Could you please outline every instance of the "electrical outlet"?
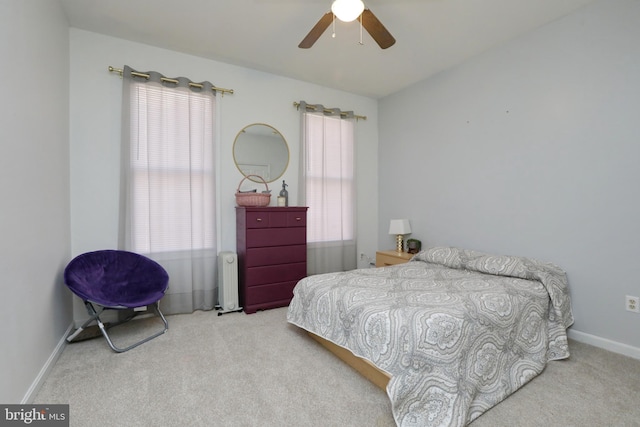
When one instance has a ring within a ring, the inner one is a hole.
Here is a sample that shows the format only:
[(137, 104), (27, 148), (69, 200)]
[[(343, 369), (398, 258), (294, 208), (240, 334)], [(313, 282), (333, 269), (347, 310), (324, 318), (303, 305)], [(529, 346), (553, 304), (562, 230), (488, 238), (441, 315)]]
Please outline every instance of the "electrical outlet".
[(636, 296), (631, 296), (627, 295), (626, 297), (625, 295), (625, 307), (627, 311), (635, 312), (636, 313), (640, 313), (640, 298)]
[(374, 266), (375, 266), (375, 262), (366, 254), (364, 253), (360, 253), (360, 259), (361, 261), (365, 261), (369, 267)]

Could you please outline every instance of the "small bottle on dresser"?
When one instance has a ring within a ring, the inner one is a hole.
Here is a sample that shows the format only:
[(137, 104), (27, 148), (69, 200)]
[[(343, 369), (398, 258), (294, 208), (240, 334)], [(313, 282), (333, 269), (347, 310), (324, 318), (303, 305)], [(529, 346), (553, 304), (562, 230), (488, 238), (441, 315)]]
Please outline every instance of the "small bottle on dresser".
[(278, 206), (288, 206), (288, 192), (285, 187), (289, 186), (285, 183), (285, 180), (283, 180), (282, 185), (282, 189), (279, 194), (278, 201)]

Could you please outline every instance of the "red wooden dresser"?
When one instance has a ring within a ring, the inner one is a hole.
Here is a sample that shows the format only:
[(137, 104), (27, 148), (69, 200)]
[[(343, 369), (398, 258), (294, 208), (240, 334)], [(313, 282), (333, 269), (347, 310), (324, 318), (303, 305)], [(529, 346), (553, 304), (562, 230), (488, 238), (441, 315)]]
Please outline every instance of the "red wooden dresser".
[(239, 269), (239, 289), (240, 303), (246, 313), (253, 313), (258, 310), (286, 306), (290, 303), (296, 283), (307, 275), (306, 220), (307, 207), (236, 207), (237, 230), (236, 234)]

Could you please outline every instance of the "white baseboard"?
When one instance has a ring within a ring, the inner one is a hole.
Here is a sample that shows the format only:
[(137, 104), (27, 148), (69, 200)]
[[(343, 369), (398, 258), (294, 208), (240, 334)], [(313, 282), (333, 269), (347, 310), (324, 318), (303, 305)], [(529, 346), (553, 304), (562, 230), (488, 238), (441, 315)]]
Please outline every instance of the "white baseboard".
[(74, 327), (73, 321), (69, 326), (52, 353), (27, 391), (20, 404), (28, 404), (32, 403), (37, 393), (48, 376), (51, 370), (59, 358), (67, 343), (66, 338)]
[(568, 329), (568, 337), (576, 341), (588, 344), (607, 350), (640, 360), (640, 348), (635, 347), (585, 333), (571, 329)]

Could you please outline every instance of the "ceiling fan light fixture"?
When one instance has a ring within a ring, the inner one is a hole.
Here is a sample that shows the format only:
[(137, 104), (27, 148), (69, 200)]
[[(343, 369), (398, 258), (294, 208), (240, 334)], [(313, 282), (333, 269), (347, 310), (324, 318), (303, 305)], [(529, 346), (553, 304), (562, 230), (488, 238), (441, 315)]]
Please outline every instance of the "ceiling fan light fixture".
[(331, 10), (334, 15), (339, 19), (344, 22), (351, 22), (358, 18), (363, 12), (365, 7), (363, 2), (360, 0), (334, 0), (331, 6)]

